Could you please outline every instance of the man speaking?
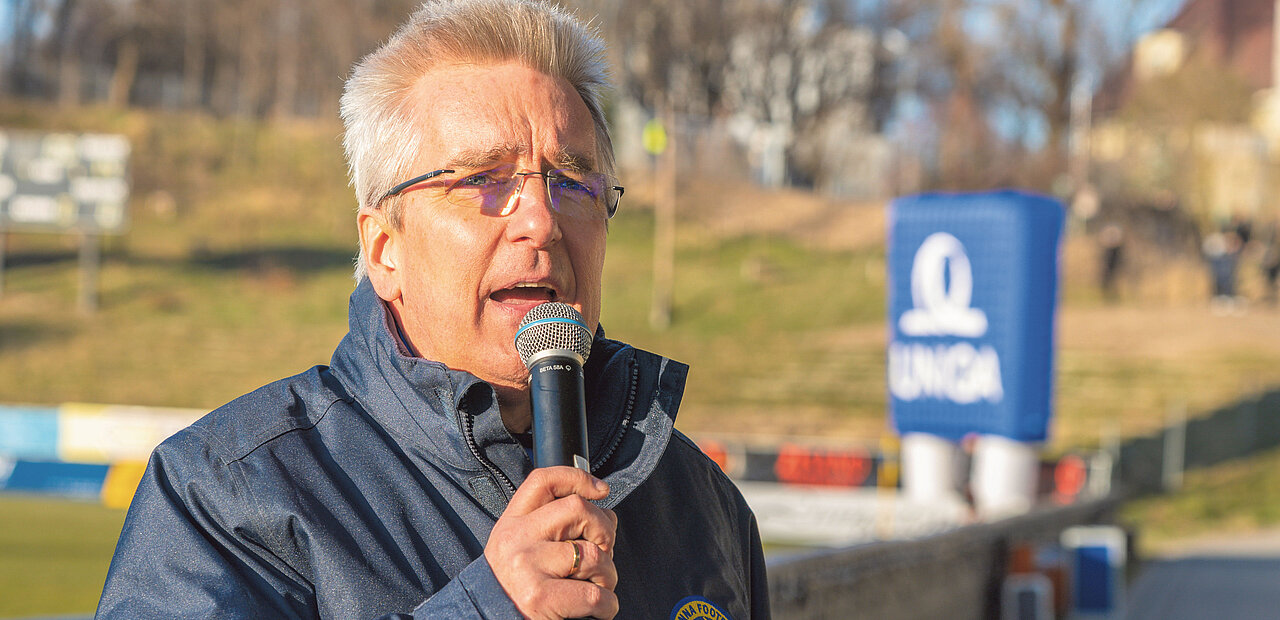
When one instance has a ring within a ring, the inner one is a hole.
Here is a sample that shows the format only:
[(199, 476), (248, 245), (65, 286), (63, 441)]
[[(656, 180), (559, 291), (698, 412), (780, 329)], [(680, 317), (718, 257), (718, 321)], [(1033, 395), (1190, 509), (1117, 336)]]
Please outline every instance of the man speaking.
[[(436, 618), (767, 618), (765, 568), (754, 517), (731, 482), (673, 426), (687, 368), (683, 365), (606, 338), (598, 325), (607, 225), (622, 196), (601, 105), (606, 76), (603, 43), (577, 20), (557, 8), (522, 0), (454, 0), (426, 3), (387, 43), (357, 64), (342, 98), (346, 156), (359, 204), (357, 285), (349, 303), (349, 332), (326, 365), (260, 388), (212, 412), (156, 448), (128, 513), (97, 613), (102, 618), (369, 618), (381, 616)], [(589, 337), (582, 374), (590, 473), (571, 466), (534, 469), (529, 372), (512, 342), (529, 310), (552, 300), (576, 310)]]

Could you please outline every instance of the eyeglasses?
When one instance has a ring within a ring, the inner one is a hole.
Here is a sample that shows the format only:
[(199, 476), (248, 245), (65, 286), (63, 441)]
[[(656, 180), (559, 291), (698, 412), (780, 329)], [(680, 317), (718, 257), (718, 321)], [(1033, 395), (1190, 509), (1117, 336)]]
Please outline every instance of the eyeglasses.
[(609, 219), (615, 214), (624, 189), (613, 177), (599, 172), (587, 172), (565, 169), (544, 172), (518, 171), (516, 164), (503, 164), (480, 172), (460, 172), (449, 169), (436, 170), (396, 185), (383, 195), (380, 201), (397, 195), (412, 187), (423, 184), (442, 190), (447, 200), (456, 205), (478, 209), (484, 214), (496, 217), (504, 217), (513, 213), (524, 182), (529, 176), (541, 176), (551, 209), (570, 218), (589, 219)]

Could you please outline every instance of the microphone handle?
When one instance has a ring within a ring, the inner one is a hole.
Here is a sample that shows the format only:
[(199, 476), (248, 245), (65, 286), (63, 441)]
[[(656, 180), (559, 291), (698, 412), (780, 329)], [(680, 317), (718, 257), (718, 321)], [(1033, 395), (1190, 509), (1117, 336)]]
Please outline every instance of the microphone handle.
[(571, 356), (549, 355), (532, 362), (530, 366), (530, 385), (533, 415), (534, 467), (571, 466), (590, 472), (586, 431), (584, 381), (581, 362)]

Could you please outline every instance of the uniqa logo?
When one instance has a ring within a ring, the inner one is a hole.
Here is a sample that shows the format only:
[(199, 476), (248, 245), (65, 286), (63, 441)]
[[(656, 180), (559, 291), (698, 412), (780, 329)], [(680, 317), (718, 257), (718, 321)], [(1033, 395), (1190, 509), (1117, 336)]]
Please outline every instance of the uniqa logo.
[[(973, 277), (972, 268), (962, 243), (950, 233), (938, 232), (927, 237), (915, 254), (911, 274), (913, 308), (903, 313), (898, 322), (899, 331), (906, 336), (951, 336), (975, 338), (985, 335), (989, 326), (985, 313), (972, 307)], [(999, 402), (1003, 397), (999, 358), (994, 348), (989, 345), (977, 347), (968, 342), (933, 345), (893, 342), (888, 347), (888, 378), (891, 395), (902, 401), (930, 398), (948, 400), (958, 404), (968, 404), (983, 400)]]
[[(914, 257), (911, 274), (911, 284), (913, 308), (904, 313), (899, 320), (899, 328), (904, 334), (914, 336), (953, 335), (963, 337), (979, 337), (985, 334), (988, 325), (986, 316), (982, 311), (971, 307), (973, 280), (971, 265), (963, 246), (957, 238), (945, 232), (931, 234), (921, 245)], [(950, 288), (946, 285), (950, 276)]]

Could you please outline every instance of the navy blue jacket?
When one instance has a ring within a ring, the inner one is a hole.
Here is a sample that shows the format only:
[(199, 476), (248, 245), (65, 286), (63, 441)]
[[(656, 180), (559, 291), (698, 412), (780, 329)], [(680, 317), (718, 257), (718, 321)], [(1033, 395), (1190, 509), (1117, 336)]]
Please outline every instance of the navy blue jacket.
[[(371, 618), (376, 617), (519, 618), (482, 554), (490, 530), (532, 467), (528, 454), (503, 426), (492, 387), (472, 375), (406, 354), (395, 335), (393, 322), (367, 281), (351, 295), (350, 330), (327, 367), (320, 366), (249, 393), (216, 410), (156, 447), (130, 508), (98, 608), (99, 618)], [(612, 495), (598, 503), (616, 511), (619, 618), (669, 618), (714, 606), (731, 619), (768, 617), (765, 567), (754, 516), (725, 474), (672, 426), (688, 367), (604, 338), (600, 329), (584, 369), (592, 472), (610, 483)]]

